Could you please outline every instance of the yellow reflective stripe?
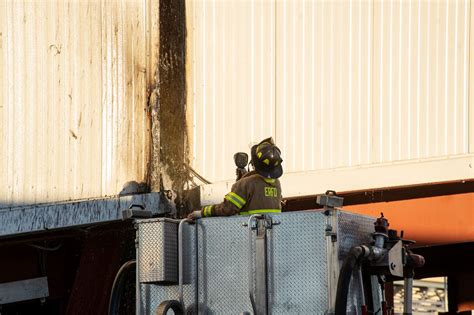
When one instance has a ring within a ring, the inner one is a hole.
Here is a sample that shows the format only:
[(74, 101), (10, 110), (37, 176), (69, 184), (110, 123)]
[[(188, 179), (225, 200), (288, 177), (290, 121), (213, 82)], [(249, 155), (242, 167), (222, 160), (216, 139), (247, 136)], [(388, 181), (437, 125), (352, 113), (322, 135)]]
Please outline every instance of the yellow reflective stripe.
[(259, 209), (255, 210), (250, 210), (249, 209), (248, 214), (254, 214), (271, 213), (281, 213), (281, 209)]
[(210, 216), (212, 215), (211, 211), (213, 206), (211, 205), (212, 206), (208, 206), (204, 207), (203, 212), (203, 216), (206, 217)]
[(247, 212), (241, 212), (238, 214), (243, 215), (259, 214), (266, 213), (281, 213), (281, 210), (279, 209), (259, 209), (257, 210), (250, 210)]
[(241, 197), (237, 194), (233, 192), (229, 192), (228, 195), (230, 195), (236, 198), (242, 205), (242, 206), (246, 204), (246, 201)]
[(244, 206), (242, 205), (241, 205), (239, 201), (238, 201), (232, 196), (228, 194), (228, 195), (225, 196), (225, 199), (229, 201), (235, 205), (238, 209), (240, 209)]
[(275, 179), (265, 178), (264, 177), (265, 182), (272, 184), (275, 183)]

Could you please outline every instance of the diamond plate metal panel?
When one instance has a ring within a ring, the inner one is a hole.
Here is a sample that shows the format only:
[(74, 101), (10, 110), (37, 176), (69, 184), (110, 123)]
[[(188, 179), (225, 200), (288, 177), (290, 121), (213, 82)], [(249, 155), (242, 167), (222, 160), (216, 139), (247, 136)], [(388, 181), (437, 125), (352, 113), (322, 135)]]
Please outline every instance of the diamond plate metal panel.
[(140, 271), (139, 281), (145, 283), (159, 282), (176, 283), (178, 279), (178, 272), (177, 268), (178, 264), (177, 224), (168, 220), (162, 219), (142, 221), (138, 230), (139, 245), (138, 250), (138, 259)]
[[(339, 264), (342, 266), (343, 261), (353, 246), (364, 244), (369, 245), (372, 240), (371, 234), (374, 232), (374, 224), (375, 218), (341, 211), (338, 214), (338, 232), (339, 254)], [(355, 272), (351, 280), (348, 298), (347, 311), (348, 314), (357, 314), (357, 310), (360, 310), (361, 302), (360, 287), (360, 283), (356, 273)]]
[[(196, 226), (194, 225), (185, 224), (183, 227), (183, 271), (184, 277), (183, 296), (183, 300), (186, 310), (186, 314), (197, 314), (197, 307), (196, 303), (197, 297), (197, 275)], [(163, 285), (146, 283), (144, 284), (139, 284), (140, 299), (138, 305), (139, 310), (136, 314), (154, 314), (160, 303), (166, 300), (179, 300), (179, 285), (175, 284), (171, 285)], [(142, 242), (140, 237), (146, 233), (150, 233), (150, 228), (147, 226), (151, 223), (156, 224), (156, 219), (143, 221), (138, 225), (139, 247)], [(139, 279), (141, 275), (140, 263), (138, 267)], [(178, 260), (176, 258), (175, 267), (178, 271)], [(147, 221), (152, 221), (145, 224), (141, 224)], [(176, 232), (178, 224), (173, 222), (176, 226)], [(160, 235), (155, 235), (156, 239)]]
[(249, 219), (245, 217), (229, 217), (225, 218), (207, 218), (199, 221), (197, 225), (198, 231), (198, 278), (199, 314), (238, 314), (245, 311), (252, 311), (249, 295), (249, 250), (248, 229), (241, 225)]
[(274, 226), (267, 232), (269, 237), (268, 247), (269, 269), (269, 302), (271, 314), (324, 314), (328, 307), (327, 290), (326, 246), (325, 229), (326, 217), (320, 212), (306, 211), (301, 212), (272, 215), (273, 219), (282, 222), (278, 225)]
[[(253, 232), (249, 241), (249, 230), (243, 224), (248, 222), (248, 217), (207, 218), (198, 221), (196, 225), (185, 225), (184, 230), (184, 259), (185, 271), (184, 300), (188, 313), (211, 314), (239, 314), (245, 311), (253, 313), (249, 296), (249, 283), (254, 287), (255, 271), (255, 233)], [(328, 278), (327, 241), (325, 234), (326, 216), (318, 211), (305, 211), (270, 215), (274, 220), (281, 222), (267, 231), (268, 275), (268, 285), (270, 312), (274, 314), (324, 314), (329, 308)], [(370, 243), (374, 218), (366, 217), (343, 212), (335, 217), (338, 240), (335, 244), (337, 257), (335, 261), (341, 263), (352, 246)], [(179, 285), (140, 284), (139, 314), (152, 314), (163, 300), (179, 300)], [(357, 277), (353, 279), (349, 294), (348, 314), (356, 314), (361, 301)], [(154, 233), (146, 230), (146, 224), (141, 224), (138, 233)], [(251, 283), (248, 279), (251, 272)]]

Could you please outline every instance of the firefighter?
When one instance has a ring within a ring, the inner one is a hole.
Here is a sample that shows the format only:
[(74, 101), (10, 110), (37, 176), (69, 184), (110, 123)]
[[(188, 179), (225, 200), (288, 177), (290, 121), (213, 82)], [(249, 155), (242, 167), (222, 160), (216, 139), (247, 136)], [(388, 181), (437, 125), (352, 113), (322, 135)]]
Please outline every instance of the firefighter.
[(254, 166), (254, 170), (246, 174), (233, 185), (230, 192), (224, 197), (224, 201), (220, 204), (207, 206), (199, 210), (194, 211), (187, 217), (190, 219), (195, 219), (203, 217), (220, 216), (261, 214), (270, 213), (277, 213), (281, 212), (281, 204), (282, 198), (280, 182), (278, 178), (283, 174), (281, 152), (274, 142), (272, 138), (267, 138), (251, 148), (251, 162)]

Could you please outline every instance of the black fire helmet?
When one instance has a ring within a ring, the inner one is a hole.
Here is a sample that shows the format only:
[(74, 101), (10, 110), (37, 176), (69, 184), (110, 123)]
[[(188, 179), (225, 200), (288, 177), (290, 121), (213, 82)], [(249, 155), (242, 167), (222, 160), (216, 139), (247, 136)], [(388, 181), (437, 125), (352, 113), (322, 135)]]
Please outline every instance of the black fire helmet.
[(272, 137), (265, 139), (256, 145), (252, 146), (251, 151), (251, 159), (257, 173), (267, 178), (271, 178), (275, 179), (280, 177), (283, 173), (282, 164), (281, 151), (275, 144)]

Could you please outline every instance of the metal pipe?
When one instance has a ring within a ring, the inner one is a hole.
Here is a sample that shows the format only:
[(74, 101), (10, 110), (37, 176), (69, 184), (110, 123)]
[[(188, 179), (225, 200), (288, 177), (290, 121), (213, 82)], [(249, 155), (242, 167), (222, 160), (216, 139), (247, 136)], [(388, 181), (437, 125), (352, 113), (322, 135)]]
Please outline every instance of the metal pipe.
[(361, 305), (366, 305), (366, 301), (365, 296), (364, 286), (362, 272), (362, 268), (359, 264), (357, 272), (358, 274), (360, 288), (361, 298)]
[(404, 305), (403, 314), (412, 314), (412, 300), (413, 282), (413, 278), (411, 277), (406, 277), (404, 280)]
[(374, 237), (375, 238), (375, 242), (374, 246), (378, 248), (383, 248), (384, 246), (385, 240), (385, 236), (380, 234), (379, 234)]
[(249, 295), (251, 303), (254, 313), (256, 313), (256, 309), (255, 300), (253, 294), (253, 285), (254, 281), (252, 273), (253, 273), (253, 269), (252, 248), (252, 242), (253, 230), (252, 223), (255, 219), (264, 217), (260, 214), (255, 214), (250, 216), (247, 223), (248, 231), (249, 249), (248, 253), (249, 269)]
[(140, 265), (138, 262), (138, 249), (139, 245), (138, 241), (139, 237), (137, 225), (135, 225), (136, 229), (135, 236), (135, 248), (137, 260), (136, 266), (135, 281), (136, 286), (135, 287), (135, 294), (136, 298), (135, 309), (136, 314), (142, 314), (141, 309), (141, 285), (139, 281), (140, 273)]
[(184, 309), (185, 309), (184, 302), (184, 294), (183, 283), (184, 281), (183, 268), (183, 223), (188, 222), (192, 221), (187, 218), (183, 219), (179, 222), (178, 231), (178, 266), (179, 294), (179, 301)]

